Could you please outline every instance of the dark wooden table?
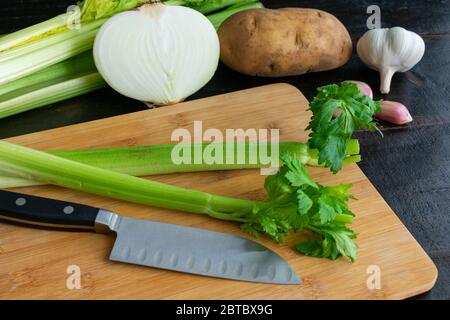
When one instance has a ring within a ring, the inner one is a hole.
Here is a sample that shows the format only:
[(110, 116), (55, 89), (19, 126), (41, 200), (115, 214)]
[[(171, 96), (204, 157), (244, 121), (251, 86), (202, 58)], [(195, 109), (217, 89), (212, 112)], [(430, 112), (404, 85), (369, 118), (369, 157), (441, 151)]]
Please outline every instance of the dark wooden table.
[[(450, 299), (450, 1), (445, 0), (437, 1), (365, 1), (347, 0), (343, 1), (312, 0), (308, 1), (264, 1), (268, 7), (300, 6), (318, 8), (333, 13), (347, 26), (355, 43), (367, 29), (366, 24), (367, 17), (366, 10), (369, 5), (376, 4), (381, 7), (382, 27), (402, 26), (418, 33), (425, 39), (427, 49), (424, 59), (411, 72), (395, 75), (391, 94), (383, 99), (400, 101), (409, 107), (415, 121), (410, 126), (398, 127), (382, 124), (385, 138), (381, 139), (373, 133), (359, 131), (356, 136), (361, 140), (363, 160), (360, 166), (436, 264), (439, 270), (439, 277), (436, 285), (432, 291), (416, 298), (423, 299)], [(121, 97), (110, 89), (104, 89), (94, 93), (12, 117), (0, 121), (0, 138), (8, 137), (146, 109), (141, 103)], [(316, 87), (349, 79), (361, 80), (370, 84), (378, 92), (378, 74), (365, 67), (355, 54), (349, 63), (339, 70), (280, 79), (254, 78), (238, 74), (221, 65), (212, 81), (190, 99), (204, 97), (275, 82), (287, 82), (299, 87), (308, 98), (312, 98)], [(0, 8), (0, 34), (11, 32), (63, 12), (74, 0), (23, 0), (3, 2)]]

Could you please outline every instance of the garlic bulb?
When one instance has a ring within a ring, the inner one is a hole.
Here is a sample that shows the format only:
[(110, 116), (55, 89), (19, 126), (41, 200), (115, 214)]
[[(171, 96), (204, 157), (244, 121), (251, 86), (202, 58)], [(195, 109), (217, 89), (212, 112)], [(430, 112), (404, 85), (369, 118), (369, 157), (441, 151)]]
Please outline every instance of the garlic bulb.
[(384, 95), (390, 92), (391, 81), (393, 76), (396, 72), (406, 72), (415, 66), (423, 57), (425, 50), (425, 44), (422, 38), (414, 32), (408, 31), (400, 27), (396, 27), (389, 29), (374, 29), (367, 32), (364, 35), (359, 41), (357, 45), (357, 51), (360, 58), (369, 68), (379, 71), (381, 76), (381, 81), (380, 90)]
[(94, 56), (96, 65), (100, 73), (108, 84), (114, 89), (125, 96), (157, 105), (166, 105), (180, 102), (200, 89), (211, 79), (217, 69), (220, 53), (219, 39), (215, 29), (209, 20), (202, 14), (192, 9), (179, 6), (168, 6), (160, 4), (148, 4), (140, 7), (136, 10), (124, 12), (116, 15), (109, 19), (102, 27), (97, 35), (94, 46)]

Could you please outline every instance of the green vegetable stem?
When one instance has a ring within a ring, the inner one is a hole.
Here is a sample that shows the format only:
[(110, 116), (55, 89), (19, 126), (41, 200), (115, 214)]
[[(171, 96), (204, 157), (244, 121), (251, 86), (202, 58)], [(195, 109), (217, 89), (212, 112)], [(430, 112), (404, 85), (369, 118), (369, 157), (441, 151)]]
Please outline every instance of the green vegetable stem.
[[(170, 144), (109, 148), (82, 150), (48, 151), (48, 153), (67, 159), (101, 168), (135, 176), (147, 176), (188, 172), (247, 169), (263, 168), (267, 166), (258, 156), (255, 161), (250, 161), (250, 149), (251, 143), (235, 143), (233, 147), (234, 153), (243, 152), (245, 162), (238, 164), (231, 164), (226, 162), (227, 144), (215, 144), (217, 147), (222, 149), (222, 160), (212, 164), (195, 164), (194, 157), (196, 145), (191, 145), (191, 159), (186, 163), (174, 164), (172, 154), (176, 145)], [(312, 166), (318, 166), (318, 152), (309, 148), (307, 144), (295, 142), (280, 142), (278, 147), (280, 154), (289, 153), (296, 156), (302, 163)], [(4, 172), (0, 169), (0, 188), (11, 188), (41, 185), (41, 182), (12, 176)], [(359, 150), (359, 144), (357, 140), (350, 140), (347, 147), (347, 156), (344, 163), (355, 163), (360, 161)], [(259, 143), (253, 150), (265, 149), (272, 150), (273, 145)], [(201, 149), (203, 155), (207, 148), (211, 148), (214, 144), (202, 144)]]

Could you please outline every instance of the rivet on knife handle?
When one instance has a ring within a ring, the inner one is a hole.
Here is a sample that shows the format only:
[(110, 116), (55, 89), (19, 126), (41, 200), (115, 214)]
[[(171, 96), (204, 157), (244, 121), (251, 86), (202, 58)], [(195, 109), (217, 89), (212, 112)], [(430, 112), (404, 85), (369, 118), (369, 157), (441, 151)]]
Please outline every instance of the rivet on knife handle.
[(90, 230), (94, 231), (95, 223), (99, 209), (94, 207), (62, 201), (44, 198), (0, 190), (0, 219), (2, 219), (14, 222), (36, 226), (66, 229), (83, 230)]

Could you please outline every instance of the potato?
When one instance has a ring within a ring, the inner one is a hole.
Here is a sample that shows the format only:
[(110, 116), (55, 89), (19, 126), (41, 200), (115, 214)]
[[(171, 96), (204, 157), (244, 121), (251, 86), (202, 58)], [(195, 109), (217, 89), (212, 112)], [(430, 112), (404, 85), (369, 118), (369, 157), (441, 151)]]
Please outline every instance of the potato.
[(270, 77), (288, 76), (329, 70), (337, 68), (348, 62), (352, 53), (352, 42), (349, 34), (344, 25), (334, 16), (322, 10), (298, 8), (285, 8), (276, 10), (270, 9), (253, 9), (240, 12), (227, 19), (221, 26), (219, 30), (219, 35), (221, 47), (221, 60), (232, 69), (248, 75)]

